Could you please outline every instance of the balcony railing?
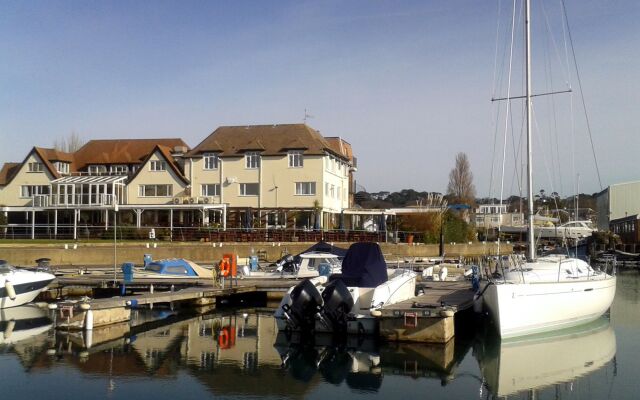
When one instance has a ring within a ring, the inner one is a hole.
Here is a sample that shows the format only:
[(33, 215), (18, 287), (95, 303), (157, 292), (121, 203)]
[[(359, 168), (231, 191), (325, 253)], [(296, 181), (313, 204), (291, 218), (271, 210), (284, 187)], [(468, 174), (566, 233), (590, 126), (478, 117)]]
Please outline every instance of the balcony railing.
[[(49, 194), (45, 195), (33, 195), (30, 206), (44, 208), (49, 207), (60, 207), (91, 206), (100, 207), (113, 205), (115, 197), (113, 194), (83, 194), (67, 195), (57, 194)], [(127, 204), (122, 198), (119, 204)]]

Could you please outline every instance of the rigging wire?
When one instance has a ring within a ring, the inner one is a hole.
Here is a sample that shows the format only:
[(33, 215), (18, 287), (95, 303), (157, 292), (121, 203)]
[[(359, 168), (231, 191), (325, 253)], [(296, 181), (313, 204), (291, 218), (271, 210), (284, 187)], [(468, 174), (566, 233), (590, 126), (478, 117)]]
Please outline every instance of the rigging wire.
[(562, 7), (563, 15), (569, 40), (570, 47), (575, 71), (583, 109), (590, 143), (596, 169), (600, 190), (604, 189), (603, 188), (599, 168), (592, 135), (592, 132), (588, 115), (579, 71), (572, 38), (571, 31), (566, 10), (565, 0), (560, 0)]

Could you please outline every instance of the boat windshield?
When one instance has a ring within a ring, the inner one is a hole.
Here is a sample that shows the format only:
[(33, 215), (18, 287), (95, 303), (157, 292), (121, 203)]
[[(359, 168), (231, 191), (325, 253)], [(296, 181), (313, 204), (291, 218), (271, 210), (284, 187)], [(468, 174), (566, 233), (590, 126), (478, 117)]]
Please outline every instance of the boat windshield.
[(157, 272), (155, 273), (160, 273), (162, 268), (162, 265), (151, 263), (153, 264), (149, 264), (144, 268), (146, 271)]
[(9, 264), (7, 263), (3, 263), (5, 264), (0, 264), (0, 273), (9, 273), (16, 270), (15, 269), (15, 268)]

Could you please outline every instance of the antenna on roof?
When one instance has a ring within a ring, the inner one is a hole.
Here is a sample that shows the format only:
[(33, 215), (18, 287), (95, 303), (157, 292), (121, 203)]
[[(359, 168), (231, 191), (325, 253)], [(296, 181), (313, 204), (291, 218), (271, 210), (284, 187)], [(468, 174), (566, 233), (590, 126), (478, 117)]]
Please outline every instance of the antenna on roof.
[(305, 123), (306, 125), (307, 119), (313, 118), (315, 117), (307, 113), (307, 109), (305, 107), (304, 112), (304, 114), (303, 123)]

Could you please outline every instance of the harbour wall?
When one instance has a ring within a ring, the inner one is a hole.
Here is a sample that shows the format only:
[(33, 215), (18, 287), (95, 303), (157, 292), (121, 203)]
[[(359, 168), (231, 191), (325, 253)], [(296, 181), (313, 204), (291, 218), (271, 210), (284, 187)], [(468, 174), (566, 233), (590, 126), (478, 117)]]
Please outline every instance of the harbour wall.
[[(142, 264), (144, 254), (150, 254), (154, 259), (173, 258), (186, 258), (205, 265), (216, 263), (227, 253), (236, 253), (240, 257), (247, 257), (254, 254), (271, 261), (279, 259), (284, 253), (295, 254), (303, 252), (314, 244), (301, 242), (289, 243), (262, 243), (258, 242), (244, 243), (169, 243), (165, 242), (147, 243), (128, 242), (118, 243), (115, 249), (113, 243), (71, 243), (39, 244), (18, 244), (6, 243), (0, 244), (0, 258), (14, 265), (29, 266), (36, 265), (35, 260), (41, 258), (51, 258), (51, 265), (60, 266), (85, 266), (114, 265), (114, 256), (117, 265), (127, 262)], [(395, 257), (400, 260), (413, 257), (433, 257), (438, 256), (440, 246), (420, 244), (415, 245), (384, 243), (380, 243), (383, 253), (387, 259), (393, 261)], [(475, 257), (496, 254), (498, 249), (496, 243), (474, 243), (470, 244), (445, 244), (445, 255), (451, 257)], [(501, 254), (512, 253), (512, 246), (508, 244), (501, 244), (500, 249)], [(334, 243), (338, 247), (348, 248), (351, 243)]]

